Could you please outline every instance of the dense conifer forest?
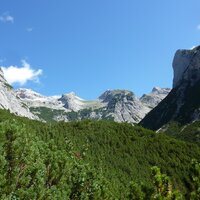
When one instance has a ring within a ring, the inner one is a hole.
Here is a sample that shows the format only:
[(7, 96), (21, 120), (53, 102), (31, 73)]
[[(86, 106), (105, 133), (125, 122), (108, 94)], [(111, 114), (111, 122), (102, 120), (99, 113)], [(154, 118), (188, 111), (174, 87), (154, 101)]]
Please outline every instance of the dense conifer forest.
[(79, 122), (74, 122), (44, 123), (14, 116), (7, 111), (0, 110), (0, 199), (84, 199), (196, 199), (200, 199), (200, 152), (199, 141), (196, 145), (194, 141), (186, 142), (186, 138), (177, 139), (170, 133), (174, 128), (177, 132), (180, 129), (171, 127), (167, 133), (156, 133), (138, 126), (133, 126), (126, 123), (117, 123), (109, 121), (93, 121), (87, 120)]

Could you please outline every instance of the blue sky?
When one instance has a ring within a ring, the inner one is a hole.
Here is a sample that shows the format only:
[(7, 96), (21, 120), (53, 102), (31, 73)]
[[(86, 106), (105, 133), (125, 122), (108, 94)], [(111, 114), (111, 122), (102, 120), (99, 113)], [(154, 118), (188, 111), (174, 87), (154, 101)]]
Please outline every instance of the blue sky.
[[(16, 87), (26, 87), (31, 88), (45, 95), (56, 95), (73, 91), (79, 96), (86, 99), (94, 99), (107, 89), (127, 89), (132, 91), (139, 96), (150, 91), (154, 86), (167, 87), (171, 87), (173, 74), (172, 67), (172, 61), (175, 51), (180, 48), (189, 48), (200, 44), (200, 0), (170, 0), (166, 1), (154, 0), (75, 0), (20, 0), (16, 1), (10, 0), (0, 0), (0, 66), (9, 69), (10, 82)], [(17, 69), (21, 69), (21, 71), (14, 71)]]

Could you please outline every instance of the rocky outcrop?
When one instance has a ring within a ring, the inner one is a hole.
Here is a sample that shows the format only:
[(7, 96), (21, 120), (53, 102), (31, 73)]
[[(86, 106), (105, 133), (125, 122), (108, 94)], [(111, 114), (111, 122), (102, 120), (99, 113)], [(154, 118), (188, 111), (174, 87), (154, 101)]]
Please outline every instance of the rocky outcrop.
[(174, 75), (173, 82), (173, 88), (177, 87), (182, 81), (189, 81), (194, 84), (194, 83), (200, 79), (200, 46), (199, 46), (189, 50), (178, 50), (175, 55), (174, 57), (173, 64)]
[(174, 74), (173, 85), (173, 89), (169, 94), (159, 105), (146, 115), (146, 117), (139, 123), (144, 127), (156, 130), (160, 128), (165, 124), (171, 121), (176, 121), (182, 124), (186, 124), (194, 121), (199, 119), (200, 113), (200, 53), (200, 46), (199, 46), (191, 50), (178, 50), (175, 55), (173, 63)]

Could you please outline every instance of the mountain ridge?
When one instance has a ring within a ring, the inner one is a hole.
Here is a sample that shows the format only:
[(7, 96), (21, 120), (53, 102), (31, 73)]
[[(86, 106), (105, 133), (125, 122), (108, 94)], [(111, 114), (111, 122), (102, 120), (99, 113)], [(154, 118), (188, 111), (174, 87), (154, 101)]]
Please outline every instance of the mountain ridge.
[[(148, 104), (147, 102), (143, 103), (140, 98), (136, 97), (134, 93), (130, 91), (117, 89), (115, 90), (108, 90), (101, 94), (96, 100), (88, 101), (83, 99), (79, 97), (73, 92), (65, 94), (58, 96), (54, 96), (46, 97), (29, 89), (16, 89), (16, 96), (20, 98), (32, 111), (33, 113), (37, 115), (41, 118), (44, 112), (49, 112), (51, 116), (49, 120), (63, 121), (61, 120), (67, 121), (87, 119), (106, 119), (113, 120), (118, 122), (122, 122), (137, 123), (154, 107), (169, 93), (170, 89), (166, 88), (162, 89), (162, 88), (157, 87), (157, 89), (146, 95), (150, 98), (152, 102)], [(58, 114), (53, 115), (53, 110)], [(47, 121), (47, 116), (43, 120)]]
[(100, 95), (97, 99), (93, 100), (85, 100), (79, 97), (73, 92), (68, 93), (56, 96), (45, 96), (41, 94), (30, 89), (22, 88), (14, 90), (8, 83), (5, 78), (2, 69), (0, 72), (0, 88), (1, 86), (0, 101), (1, 103), (0, 108), (6, 109), (10, 110), (11, 113), (15, 113), (17, 115), (27, 117), (31, 119), (35, 119), (45, 121), (70, 121), (87, 119), (100, 120), (102, 119), (115, 121), (118, 122), (127, 122), (132, 124), (139, 123), (142, 118), (164, 98), (165, 98), (170, 91), (170, 88), (164, 88), (154, 87), (150, 94), (145, 94), (140, 98), (138, 97), (131, 91), (123, 89), (119, 89), (107, 90)]

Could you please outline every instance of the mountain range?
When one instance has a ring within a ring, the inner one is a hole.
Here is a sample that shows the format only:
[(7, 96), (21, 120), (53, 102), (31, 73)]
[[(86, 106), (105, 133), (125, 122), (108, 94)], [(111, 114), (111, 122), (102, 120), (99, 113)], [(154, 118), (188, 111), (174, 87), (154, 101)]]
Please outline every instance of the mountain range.
[(144, 95), (140, 98), (136, 97), (136, 96), (133, 92), (126, 90), (108, 90), (99, 96), (96, 100), (90, 101), (85, 100), (79, 97), (73, 92), (66, 94), (58, 96), (45, 96), (34, 91), (30, 89), (22, 88), (15, 90), (11, 87), (5, 79), (2, 70), (0, 72), (0, 83), (1, 91), (0, 96), (1, 108), (10, 110), (10, 112), (17, 114), (15, 115), (23, 116), (34, 119), (45, 121), (69, 121), (87, 119), (93, 119), (98, 120), (102, 119), (111, 120), (118, 122), (138, 123), (143, 117), (163, 99), (164, 99), (171, 90), (168, 88), (161, 88), (157, 87), (153, 88), (152, 92)]
[[(200, 46), (190, 50), (178, 50), (173, 61), (174, 76), (172, 89), (155, 87), (149, 94), (145, 94), (139, 98), (133, 92), (126, 90), (107, 90), (95, 100), (91, 101), (84, 100), (72, 92), (58, 96), (45, 96), (30, 89), (22, 88), (14, 90), (5, 79), (2, 71), (0, 69), (0, 132), (1, 140), (0, 156), (1, 164), (0, 199), (126, 199), (199, 199), (200, 151), (200, 120), (200, 94)], [(94, 120), (81, 120), (83, 119), (96, 119)], [(68, 123), (62, 121), (74, 121)], [(127, 123), (115, 123), (117, 122), (129, 122)], [(158, 130), (156, 132), (148, 129)], [(54, 123), (47, 122), (61, 121)]]
[(190, 50), (178, 50), (175, 54), (173, 61), (173, 68), (174, 72), (173, 85), (173, 89), (155, 87), (149, 94), (145, 94), (139, 98), (132, 91), (118, 89), (114, 90), (107, 90), (95, 100), (85, 100), (79, 97), (73, 92), (57, 96), (45, 96), (30, 89), (22, 88), (15, 90), (8, 83), (5, 79), (2, 70), (0, 70), (0, 108), (9, 110), (10, 112), (20, 116), (24, 116), (29, 118), (48, 122), (49, 121), (77, 121), (85, 119), (103, 120), (110, 120), (118, 122), (127, 122), (133, 124), (138, 123), (144, 127), (155, 130), (159, 129), (164, 125), (172, 121), (174, 121), (184, 125), (200, 119), (200, 97), (199, 93), (200, 87), (200, 45)]

